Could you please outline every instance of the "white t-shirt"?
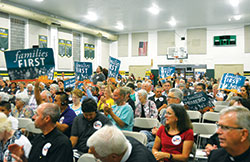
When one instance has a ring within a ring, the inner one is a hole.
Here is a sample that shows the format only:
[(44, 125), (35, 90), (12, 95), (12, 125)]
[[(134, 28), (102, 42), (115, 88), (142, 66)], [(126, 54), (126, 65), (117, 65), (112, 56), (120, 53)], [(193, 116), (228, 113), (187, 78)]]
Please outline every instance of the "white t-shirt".
[(13, 130), (17, 130), (18, 128), (18, 120), (14, 117), (11, 115), (9, 115), (8, 120), (10, 120), (12, 124), (12, 128)]

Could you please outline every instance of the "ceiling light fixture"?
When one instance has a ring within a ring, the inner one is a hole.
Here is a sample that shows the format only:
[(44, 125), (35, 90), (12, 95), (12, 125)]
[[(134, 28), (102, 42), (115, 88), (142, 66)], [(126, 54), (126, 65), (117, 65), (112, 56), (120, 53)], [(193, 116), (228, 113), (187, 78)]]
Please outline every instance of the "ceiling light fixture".
[(117, 28), (119, 30), (123, 30), (124, 28), (124, 26), (122, 22), (117, 22), (116, 26), (114, 27)]
[(39, 2), (43, 2), (45, 0), (33, 0)]
[(229, 1), (230, 3), (233, 7), (237, 7), (239, 4), (239, 0), (231, 0)]
[(167, 22), (172, 26), (176, 26), (176, 20), (172, 17), (170, 21)]
[(158, 15), (160, 11), (159, 7), (154, 3), (153, 2), (152, 6), (147, 10), (154, 15)]
[(242, 16), (240, 15), (237, 15), (233, 16), (234, 19), (238, 21), (239, 20), (240, 20)]
[(98, 19), (97, 15), (93, 12), (88, 12), (88, 14), (84, 16), (85, 18), (91, 21), (96, 21)]

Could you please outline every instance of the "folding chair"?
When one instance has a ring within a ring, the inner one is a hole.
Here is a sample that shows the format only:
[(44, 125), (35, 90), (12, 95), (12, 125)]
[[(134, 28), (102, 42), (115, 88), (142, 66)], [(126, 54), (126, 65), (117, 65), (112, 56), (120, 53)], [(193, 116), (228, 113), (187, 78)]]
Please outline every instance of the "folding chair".
[(226, 105), (215, 105), (214, 110), (215, 112), (219, 112), (223, 109), (229, 107)]
[(152, 118), (135, 118), (134, 121), (134, 127), (143, 128), (149, 129), (155, 127), (159, 127), (160, 125), (160, 121), (159, 123), (158, 119)]
[(42, 132), (40, 129), (36, 128), (35, 127), (34, 122), (31, 122), (33, 123), (29, 123), (26, 127), (26, 130), (29, 132), (37, 134), (43, 133)]
[(193, 125), (193, 132), (198, 135), (197, 138), (197, 144), (198, 144), (197, 148), (201, 147), (200, 146), (200, 139), (203, 138), (209, 138), (216, 132), (217, 128), (216, 124), (210, 123), (197, 123), (196, 122), (192, 123)]
[(214, 105), (217, 106), (218, 105), (229, 106), (229, 102), (225, 101), (218, 101), (214, 102)]
[(187, 110), (187, 114), (188, 114), (191, 121), (194, 120), (198, 120), (200, 123), (201, 119), (201, 113), (199, 111), (195, 111)]
[(132, 137), (136, 139), (144, 145), (146, 146), (147, 142), (147, 137), (144, 133), (136, 132), (126, 131), (124, 130), (122, 131), (125, 136), (127, 136)]
[(214, 123), (218, 121), (219, 119), (220, 114), (217, 112), (205, 112), (203, 115), (202, 122), (203, 124), (205, 120), (209, 121), (214, 122)]
[(17, 118), (18, 120), (18, 128), (26, 128), (27, 125), (33, 122), (32, 121), (30, 118)]
[(78, 160), (78, 162), (97, 162), (96, 158), (91, 154), (87, 153), (83, 153), (85, 154), (82, 154)]

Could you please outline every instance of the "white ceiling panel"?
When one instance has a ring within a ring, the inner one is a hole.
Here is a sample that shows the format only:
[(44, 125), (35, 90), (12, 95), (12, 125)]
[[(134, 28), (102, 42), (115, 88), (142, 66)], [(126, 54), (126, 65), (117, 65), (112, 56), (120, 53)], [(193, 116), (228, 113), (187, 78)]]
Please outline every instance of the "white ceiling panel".
[[(13, 3), (19, 6), (24, 6), (32, 9), (36, 11), (40, 11), (49, 13), (52, 15), (62, 17), (76, 22), (81, 24), (93, 26), (102, 29), (114, 32), (115, 33), (123, 33), (136, 31), (160, 30), (165, 29), (174, 29), (167, 23), (173, 16), (177, 23), (175, 27), (195, 27), (215, 25), (244, 24), (250, 23), (250, 0), (239, 0), (239, 7), (234, 7), (230, 5), (229, 0), (45, 0), (42, 2), (38, 2), (35, 0), (2, 0), (2, 2)], [(153, 15), (147, 11), (151, 5), (154, 3), (159, 6), (160, 11), (158, 15)], [(98, 17), (98, 21), (89, 21), (84, 17), (89, 11), (96, 13)], [(124, 30), (119, 30), (115, 28), (116, 24), (118, 21), (122, 22), (124, 26)], [(237, 21), (232, 18), (231, 21), (227, 21), (235, 15), (242, 15), (241, 19)]]

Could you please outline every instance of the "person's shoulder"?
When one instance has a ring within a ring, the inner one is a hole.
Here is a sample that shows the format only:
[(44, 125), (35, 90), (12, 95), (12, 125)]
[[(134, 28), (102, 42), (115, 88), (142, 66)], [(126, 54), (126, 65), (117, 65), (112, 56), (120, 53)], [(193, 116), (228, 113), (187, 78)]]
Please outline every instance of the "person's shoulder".
[(188, 129), (182, 133), (188, 133), (186, 134), (190, 133), (193, 134), (193, 129), (189, 128), (191, 129)]
[(121, 107), (125, 108), (123, 109), (132, 109), (132, 107), (128, 104), (127, 103)]
[(224, 161), (224, 160), (228, 154), (224, 148), (220, 148), (218, 149), (212, 150), (208, 158), (208, 162), (220, 162)]
[(161, 125), (158, 130), (159, 132), (165, 130), (165, 126), (163, 125)]
[(154, 100), (155, 95), (152, 96), (147, 99), (151, 100)]
[(80, 114), (73, 119), (76, 121), (82, 121), (84, 118), (83, 114)]
[(64, 111), (66, 111), (65, 114), (72, 116), (76, 116), (75, 111), (73, 110), (69, 107)]
[(126, 137), (132, 146), (132, 150), (130, 155), (126, 162), (133, 162), (137, 161), (150, 162), (156, 162), (156, 161), (152, 153), (141, 143), (135, 139), (131, 137)]
[(96, 119), (99, 120), (109, 120), (105, 115), (99, 112), (97, 112)]
[(53, 132), (54, 134), (55, 135), (51, 137), (55, 140), (54, 141), (61, 143), (65, 143), (68, 144), (69, 140), (69, 138), (64, 134), (56, 128), (54, 129), (57, 129)]

